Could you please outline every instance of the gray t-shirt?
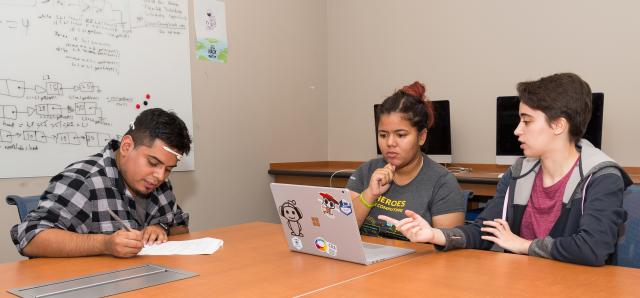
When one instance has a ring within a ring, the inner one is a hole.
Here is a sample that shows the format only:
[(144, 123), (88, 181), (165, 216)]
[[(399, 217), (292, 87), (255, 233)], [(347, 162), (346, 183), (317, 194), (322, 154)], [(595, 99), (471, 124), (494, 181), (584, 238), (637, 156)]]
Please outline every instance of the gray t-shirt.
[[(411, 182), (402, 186), (392, 184), (387, 192), (381, 195), (377, 200), (377, 205), (372, 208), (363, 223), (360, 229), (361, 234), (373, 236), (379, 236), (406, 240), (406, 238), (392, 226), (378, 219), (378, 215), (385, 215), (397, 219), (405, 219), (404, 210), (411, 210), (419, 214), (432, 225), (432, 217), (455, 212), (464, 212), (466, 208), (462, 192), (456, 178), (442, 166), (436, 163), (423, 154), (424, 160), (423, 165), (418, 174)], [(386, 161), (382, 158), (377, 158), (362, 164), (349, 179), (346, 188), (359, 194), (368, 187), (372, 175), (375, 170), (386, 166)]]
[(146, 227), (146, 214), (147, 198), (139, 198), (137, 197), (133, 199), (136, 205), (136, 212), (139, 220), (140, 220), (143, 227)]

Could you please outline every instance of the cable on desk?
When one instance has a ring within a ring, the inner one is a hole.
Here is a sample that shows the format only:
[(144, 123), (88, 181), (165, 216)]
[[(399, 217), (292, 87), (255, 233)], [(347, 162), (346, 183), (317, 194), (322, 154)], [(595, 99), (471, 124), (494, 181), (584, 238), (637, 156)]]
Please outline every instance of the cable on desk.
[(347, 171), (352, 172), (356, 170), (354, 169), (343, 169), (333, 172), (331, 176), (330, 177), (329, 183), (329, 187), (333, 187), (332, 184), (332, 180), (335, 174), (342, 172), (349, 172)]

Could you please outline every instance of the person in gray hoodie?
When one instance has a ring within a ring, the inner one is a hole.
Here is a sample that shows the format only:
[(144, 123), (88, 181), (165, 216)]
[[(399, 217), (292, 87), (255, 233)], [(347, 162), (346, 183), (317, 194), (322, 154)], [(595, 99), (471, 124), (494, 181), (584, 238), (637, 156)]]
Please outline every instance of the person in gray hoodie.
[(610, 262), (615, 250), (619, 230), (626, 218), (622, 203), (624, 190), (633, 183), (627, 173), (613, 160), (582, 137), (591, 116), (591, 88), (578, 76), (571, 73), (560, 73), (529, 82), (518, 83), (520, 123), (514, 132), (520, 142), (525, 156), (508, 169), (498, 183), (495, 197), (488, 202), (485, 209), (472, 224), (446, 229), (433, 228), (417, 214), (409, 210), (405, 212), (406, 218), (398, 220), (383, 215), (379, 218), (387, 221), (411, 241), (433, 243), (438, 250), (445, 251), (460, 248), (469, 248), (511, 252), (585, 265), (600, 266)]

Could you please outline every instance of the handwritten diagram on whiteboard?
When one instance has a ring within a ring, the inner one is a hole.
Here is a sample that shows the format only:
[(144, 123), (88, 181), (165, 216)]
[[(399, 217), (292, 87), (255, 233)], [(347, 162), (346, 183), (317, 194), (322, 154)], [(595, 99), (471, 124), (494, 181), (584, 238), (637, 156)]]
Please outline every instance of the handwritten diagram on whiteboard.
[[(188, 0), (0, 0), (0, 178), (55, 175), (70, 163), (99, 152), (111, 139), (119, 139), (138, 114), (145, 109), (158, 107), (177, 112), (193, 133), (190, 72)], [(190, 170), (194, 168), (193, 152), (179, 163), (178, 170)]]

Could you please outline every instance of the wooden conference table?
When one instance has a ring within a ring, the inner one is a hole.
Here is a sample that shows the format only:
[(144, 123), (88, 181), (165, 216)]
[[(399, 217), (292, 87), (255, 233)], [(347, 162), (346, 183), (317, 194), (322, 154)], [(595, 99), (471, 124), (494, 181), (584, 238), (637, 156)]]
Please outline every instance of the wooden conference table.
[(606, 296), (610, 297), (635, 296), (640, 292), (640, 270), (613, 266), (595, 268), (564, 263), (532, 257), (472, 250), (436, 253), (431, 245), (409, 243), (400, 241), (365, 237), (368, 241), (415, 248), (418, 253), (367, 266), (288, 251), (280, 224), (255, 222), (201, 232), (169, 237), (173, 240), (183, 240), (208, 236), (225, 240), (224, 247), (212, 255), (186, 256), (147, 256), (123, 259), (106, 256), (62, 259), (42, 258), (0, 264), (2, 297), (14, 297), (5, 290), (124, 268), (147, 263), (151, 263), (200, 274), (195, 277), (121, 294), (118, 297), (207, 297), (214, 296), (259, 297), (327, 296), (440, 296)]

